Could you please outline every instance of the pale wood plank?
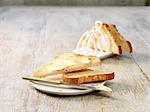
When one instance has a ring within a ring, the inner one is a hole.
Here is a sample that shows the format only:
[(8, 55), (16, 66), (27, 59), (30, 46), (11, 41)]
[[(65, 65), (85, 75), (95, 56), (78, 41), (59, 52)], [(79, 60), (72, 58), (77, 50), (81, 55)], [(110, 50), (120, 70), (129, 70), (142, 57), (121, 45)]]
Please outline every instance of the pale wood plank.
[[(8, 112), (23, 111), (21, 112), (30, 111), (35, 111), (39, 108), (37, 108), (39, 97), (41, 93), (39, 93), (29, 86), (26, 82), (21, 79), (21, 76), (26, 73), (26, 74), (30, 74), (33, 70), (36, 65), (36, 60), (35, 55), (39, 48), (38, 47), (40, 42), (39, 42), (42, 35), (40, 35), (41, 30), (44, 23), (44, 15), (43, 13), (39, 13), (27, 11), (24, 12), (23, 10), (18, 12), (14, 9), (15, 10), (10, 10), (3, 12), (3, 13), (0, 17), (0, 44), (1, 42), (0, 47), (1, 48), (0, 55), (0, 63), (1, 67), (0, 72), (0, 84), (1, 82), (0, 91), (0, 107), (3, 112)], [(33, 108), (30, 107), (32, 106)]]

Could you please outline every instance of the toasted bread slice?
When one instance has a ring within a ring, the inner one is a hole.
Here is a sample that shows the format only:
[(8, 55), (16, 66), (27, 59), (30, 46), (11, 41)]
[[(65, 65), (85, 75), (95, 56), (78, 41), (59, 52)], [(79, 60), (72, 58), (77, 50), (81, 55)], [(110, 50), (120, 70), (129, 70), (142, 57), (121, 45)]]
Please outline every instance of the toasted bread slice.
[(132, 52), (132, 48), (131, 43), (122, 36), (119, 32), (116, 26), (117, 25), (109, 24), (108, 23), (109, 27), (110, 30), (108, 30), (111, 35), (118, 46), (121, 46), (122, 53), (131, 53)]
[(79, 84), (91, 82), (102, 81), (114, 79), (114, 72), (107, 72), (95, 70), (85, 69), (87, 70), (78, 71), (64, 74), (63, 79), (64, 83), (71, 84)]
[(33, 72), (32, 76), (35, 77), (44, 77), (55, 74), (61, 74), (69, 72), (76, 71), (80, 70), (85, 69), (88, 67), (93, 66), (100, 65), (101, 60), (98, 58), (94, 56), (85, 56), (72, 53), (65, 53), (58, 55), (53, 58), (50, 62), (39, 69), (37, 71)]
[[(94, 36), (96, 35), (93, 35), (94, 39), (95, 43), (96, 41), (97, 49), (100, 50), (112, 52), (115, 54), (120, 55), (124, 53), (131, 53), (132, 51), (132, 47), (131, 43), (122, 36), (117, 29), (115, 25), (111, 24), (109, 24), (103, 23), (101, 27), (98, 26), (100, 31), (104, 34), (102, 34), (99, 32), (98, 31), (97, 35), (99, 38), (99, 40), (101, 44), (101, 50), (100, 48), (100, 44), (99, 46), (98, 41), (96, 37)], [(91, 30), (95, 31), (96, 29), (96, 25), (99, 25), (97, 24), (91, 28), (93, 29)], [(94, 49), (94, 46), (92, 42), (90, 44), (90, 48)], [(103, 36), (105, 36), (105, 40), (104, 38)], [(90, 38), (89, 36), (88, 40)]]

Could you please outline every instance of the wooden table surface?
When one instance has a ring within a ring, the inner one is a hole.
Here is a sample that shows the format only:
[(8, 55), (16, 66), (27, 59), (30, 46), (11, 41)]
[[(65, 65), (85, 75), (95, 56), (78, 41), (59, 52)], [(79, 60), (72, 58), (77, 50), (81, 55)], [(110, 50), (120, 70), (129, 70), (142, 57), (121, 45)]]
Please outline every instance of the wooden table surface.
[[(150, 112), (150, 7), (85, 7), (23, 7), (0, 7), (0, 112)], [(120, 32), (132, 42), (134, 50), (133, 54), (129, 55), (124, 55), (120, 57), (117, 56), (104, 60), (101, 69), (113, 70), (116, 74), (115, 79), (107, 84), (113, 89), (113, 93), (95, 92), (79, 96), (57, 96), (43, 93), (36, 90), (33, 87), (29, 86), (27, 82), (21, 79), (22, 74), (31, 74), (33, 70), (48, 62), (53, 56), (59, 53), (72, 51), (75, 47), (80, 37), (86, 30), (90, 29), (91, 25), (96, 21), (94, 20), (99, 20), (116, 24), (118, 27)]]

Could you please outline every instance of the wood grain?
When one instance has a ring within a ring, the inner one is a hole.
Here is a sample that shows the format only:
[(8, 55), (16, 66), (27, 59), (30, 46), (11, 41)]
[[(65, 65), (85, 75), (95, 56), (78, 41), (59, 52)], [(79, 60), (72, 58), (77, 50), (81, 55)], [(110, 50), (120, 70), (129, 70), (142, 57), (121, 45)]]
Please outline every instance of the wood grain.
[[(84, 8), (80, 7), (76, 8), (74, 7), (70, 8), (50, 7), (0, 7), (0, 66), (1, 64), (0, 73), (0, 111), (5, 112), (70, 112), (111, 112), (150, 112), (150, 69), (149, 71), (150, 65), (150, 31), (150, 18), (150, 7), (139, 7), (123, 8), (115, 7), (111, 8), (105, 7), (98, 8), (90, 7)], [(40, 92), (29, 86), (25, 81), (21, 80), (22, 74), (30, 74), (36, 69), (49, 60), (55, 55), (62, 52), (71, 52), (75, 47), (77, 42), (82, 34), (91, 27), (95, 20), (100, 20), (116, 24), (123, 35), (127, 37), (132, 42), (134, 49), (133, 55), (124, 55), (121, 57), (115, 56), (109, 59), (103, 61), (103, 63), (100, 69), (105, 69), (115, 71), (116, 75), (114, 80), (106, 84), (113, 88), (113, 91), (110, 95), (110, 93), (94, 92), (86, 95), (66, 97), (64, 96), (56, 96)]]

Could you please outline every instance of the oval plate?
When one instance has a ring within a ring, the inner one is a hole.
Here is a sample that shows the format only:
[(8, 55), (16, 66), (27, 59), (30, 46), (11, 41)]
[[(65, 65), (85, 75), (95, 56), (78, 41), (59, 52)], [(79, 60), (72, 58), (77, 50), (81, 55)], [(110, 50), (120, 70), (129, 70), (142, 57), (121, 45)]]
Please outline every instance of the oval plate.
[(93, 89), (80, 90), (78, 89), (72, 89), (64, 88), (52, 87), (44, 85), (42, 85), (32, 82), (29, 83), (35, 88), (43, 92), (50, 93), (50, 94), (63, 95), (79, 95), (88, 93), (94, 91)]

